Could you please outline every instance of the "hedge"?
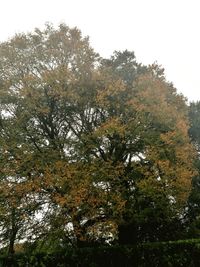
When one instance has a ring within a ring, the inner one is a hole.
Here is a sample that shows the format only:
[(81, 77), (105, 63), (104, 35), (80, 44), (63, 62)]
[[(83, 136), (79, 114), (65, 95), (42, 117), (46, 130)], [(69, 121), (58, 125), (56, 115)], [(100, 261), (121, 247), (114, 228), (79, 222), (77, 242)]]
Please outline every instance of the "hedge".
[(7, 257), (4, 255), (0, 255), (0, 267), (49, 267), (123, 267), (176, 267), (182, 266), (191, 267), (200, 267), (200, 239), (196, 240), (189, 240), (166, 242), (148, 243), (140, 244), (136, 246), (117, 246), (103, 247), (71, 248), (64, 249), (60, 251), (49, 254), (44, 252), (40, 253), (19, 253), (11, 257)]

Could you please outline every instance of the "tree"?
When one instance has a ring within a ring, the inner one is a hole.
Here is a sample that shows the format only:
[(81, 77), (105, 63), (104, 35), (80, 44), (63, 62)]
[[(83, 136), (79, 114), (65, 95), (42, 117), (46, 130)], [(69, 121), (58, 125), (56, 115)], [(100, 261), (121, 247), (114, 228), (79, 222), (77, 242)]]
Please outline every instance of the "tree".
[[(0, 45), (0, 60), (1, 128), (0, 142), (1, 146), (1, 157), (2, 171), (2, 183), (6, 183), (9, 177), (18, 182), (13, 184), (15, 197), (19, 197), (19, 191), (29, 198), (33, 196), (34, 206), (29, 199), (27, 209), (36, 222), (38, 212), (43, 209), (42, 218), (33, 228), (34, 238), (45, 239), (53, 234), (58, 237), (59, 242), (70, 242), (79, 246), (93, 242), (110, 242), (118, 239), (118, 243), (130, 243), (139, 241), (164, 239), (165, 228), (181, 217), (188, 196), (193, 169), (192, 165), (193, 151), (188, 135), (187, 107), (184, 98), (176, 92), (175, 88), (165, 80), (163, 71), (158, 65), (147, 66), (137, 63), (134, 54), (128, 51), (117, 52), (109, 59), (102, 59), (92, 49), (87, 38), (82, 38), (80, 31), (76, 29), (71, 29), (62, 24), (57, 30), (48, 24), (43, 32), (37, 29), (32, 33), (19, 35)], [(27, 235), (27, 231), (21, 227), (22, 231)], [(151, 230), (147, 227), (151, 221)], [(17, 215), (16, 220), (21, 220)], [(10, 133), (14, 128), (14, 134)]]
[(197, 171), (192, 180), (192, 187), (191, 192), (189, 196), (187, 208), (187, 214), (186, 218), (187, 218), (186, 222), (187, 230), (189, 237), (195, 237), (199, 236), (199, 226), (200, 198), (200, 159), (199, 157), (200, 147), (200, 103), (199, 101), (195, 102), (190, 103), (189, 108), (189, 118), (190, 124), (189, 133), (191, 140), (194, 145), (196, 152), (196, 156), (194, 162), (194, 166)]
[[(148, 69), (146, 74), (139, 75), (135, 80), (134, 86), (131, 89), (127, 88), (117, 92), (113, 97), (113, 92), (105, 96), (106, 100), (105, 108), (109, 110), (110, 114), (115, 114), (120, 118), (121, 126), (125, 127), (123, 137), (117, 136), (115, 141), (114, 153), (118, 161), (122, 163), (125, 169), (120, 180), (123, 181), (123, 188), (119, 191), (125, 190), (125, 198), (126, 206), (124, 216), (124, 223), (118, 228), (121, 232), (120, 237), (122, 242), (132, 242), (137, 239), (142, 240), (151, 240), (164, 239), (166, 235), (167, 220), (171, 225), (182, 215), (181, 207), (187, 198), (187, 194), (190, 186), (192, 163), (191, 159), (193, 154), (187, 132), (188, 127), (187, 116), (187, 108), (182, 97), (178, 95), (172, 85), (165, 82), (162, 72), (158, 67), (154, 65)], [(135, 225), (137, 234), (133, 234), (133, 240), (130, 240)], [(144, 228), (151, 223), (151, 229)], [(113, 139), (109, 143), (112, 148)], [(119, 151), (117, 155), (115, 151)]]
[[(17, 35), (11, 40), (0, 45), (0, 56), (2, 60), (0, 65), (1, 73), (1, 157), (1, 161), (2, 167), (6, 164), (7, 168), (2, 168), (2, 182), (5, 182), (10, 176), (15, 180), (22, 185), (21, 191), (29, 196), (33, 195), (39, 203), (42, 198), (45, 205), (49, 204), (52, 212), (54, 206), (51, 202), (57, 189), (50, 182), (54, 182), (53, 177), (49, 177), (49, 168), (66, 157), (65, 153), (68, 149), (69, 127), (66, 123), (65, 118), (69, 112), (73, 112), (74, 106), (73, 102), (76, 98), (77, 93), (91, 74), (91, 70), (97, 56), (89, 46), (87, 38), (82, 38), (80, 32), (76, 29), (70, 29), (64, 25), (60, 25), (59, 29), (55, 30), (52, 26), (47, 25), (45, 30), (42, 32), (37, 28), (34, 33)], [(49, 179), (49, 185), (47, 185), (46, 177)], [(15, 197), (19, 197), (15, 189)], [(5, 196), (2, 192), (2, 200)], [(72, 93), (70, 87), (74, 88)], [(70, 102), (65, 100), (69, 98)]]

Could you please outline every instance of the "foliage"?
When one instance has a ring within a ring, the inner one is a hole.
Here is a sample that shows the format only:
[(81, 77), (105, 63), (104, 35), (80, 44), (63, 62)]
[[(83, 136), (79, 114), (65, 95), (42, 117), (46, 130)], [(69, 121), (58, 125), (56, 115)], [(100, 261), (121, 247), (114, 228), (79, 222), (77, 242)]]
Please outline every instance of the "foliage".
[(193, 144), (196, 150), (196, 156), (194, 161), (194, 165), (197, 171), (196, 175), (193, 177), (192, 182), (192, 189), (188, 199), (188, 203), (187, 208), (188, 206), (187, 215), (187, 225), (188, 231), (189, 236), (194, 237), (199, 237), (200, 233), (199, 231), (200, 229), (200, 220), (199, 216), (200, 212), (200, 157), (199, 159), (200, 148), (200, 102), (195, 102), (190, 103), (189, 110), (189, 119), (190, 123), (189, 134)]
[(30, 266), (34, 267), (36, 266), (41, 267), (46, 266), (50, 267), (55, 266), (63, 267), (62, 266), (99, 267), (107, 266), (114, 267), (140, 267), (153, 267), (157, 266), (170, 267), (179, 267), (183, 266), (194, 267), (199, 266), (200, 262), (200, 252), (199, 239), (193, 240), (182, 240), (171, 242), (159, 242), (142, 244), (135, 246), (107, 246), (95, 248), (90, 247), (84, 248), (71, 248), (69, 247), (59, 251), (54, 251), (54, 253), (34, 253), (30, 254), (24, 253), (17, 253), (14, 257), (10, 258), (3, 256), (0, 257), (0, 262), (1, 266), (12, 266), (8, 264), (14, 263), (14, 266)]
[[(83, 38), (79, 30), (70, 28), (62, 24), (56, 29), (48, 24), (43, 32), (36, 28), (33, 33), (17, 35), (12, 39), (0, 45), (0, 102), (1, 116), (0, 120), (1, 178), (0, 182), (1, 204), (2, 225), (2, 229), (6, 229), (3, 237), (9, 244), (9, 253), (14, 253), (14, 242), (25, 238), (33, 242), (41, 240), (50, 245), (53, 235), (61, 246), (68, 244), (79, 246), (116, 242), (127, 244), (142, 241), (170, 239), (172, 234), (165, 236), (166, 231), (183, 216), (185, 204), (190, 190), (191, 179), (194, 174), (193, 165), (193, 157), (194, 151), (188, 136), (187, 106), (183, 97), (177, 94), (176, 89), (165, 80), (163, 71), (158, 65), (144, 66), (136, 62), (134, 53), (128, 51), (117, 52), (109, 59), (101, 59), (90, 46), (88, 38)], [(12, 222), (10, 228), (7, 220)]]

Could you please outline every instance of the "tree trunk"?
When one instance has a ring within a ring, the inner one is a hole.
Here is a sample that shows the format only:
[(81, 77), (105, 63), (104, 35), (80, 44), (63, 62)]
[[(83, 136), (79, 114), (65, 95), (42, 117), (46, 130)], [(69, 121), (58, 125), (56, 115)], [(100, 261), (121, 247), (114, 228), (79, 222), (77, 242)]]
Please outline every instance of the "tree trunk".
[(18, 229), (16, 225), (16, 213), (15, 208), (12, 208), (12, 212), (11, 225), (11, 231), (9, 240), (8, 255), (13, 255), (15, 252), (14, 246)]

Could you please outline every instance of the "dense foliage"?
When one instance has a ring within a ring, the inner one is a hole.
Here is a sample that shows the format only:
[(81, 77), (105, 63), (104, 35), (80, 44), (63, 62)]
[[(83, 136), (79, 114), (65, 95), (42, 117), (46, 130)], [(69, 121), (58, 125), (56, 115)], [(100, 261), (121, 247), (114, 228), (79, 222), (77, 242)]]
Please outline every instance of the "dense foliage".
[(62, 267), (102, 267), (106, 266), (113, 267), (156, 267), (196, 267), (200, 265), (200, 251), (199, 240), (186, 240), (184, 241), (180, 241), (156, 243), (148, 243), (135, 246), (122, 246), (83, 248), (78, 248), (74, 249), (70, 248), (63, 250), (56, 251), (53, 253), (46, 253), (44, 252), (28, 254), (30, 253), (16, 253), (15, 257), (9, 258), (4, 256), (0, 257), (0, 266), (5, 267), (17, 266), (20, 267), (28, 266), (33, 267), (42, 267), (44, 266), (53, 267), (57, 266)]
[(189, 134), (194, 145), (196, 151), (196, 155), (197, 155), (194, 162), (195, 169), (197, 170), (196, 175), (193, 177), (192, 182), (192, 186), (190, 195), (188, 199), (187, 208), (188, 208), (187, 213), (186, 220), (187, 218), (187, 225), (190, 238), (191, 237), (198, 238), (200, 235), (200, 216), (199, 218), (200, 212), (200, 159), (199, 155), (200, 151), (200, 103), (198, 100), (196, 103), (192, 102), (189, 107), (189, 115), (190, 125)]
[(118, 244), (132, 244), (140, 242), (176, 239), (181, 237), (188, 212), (187, 207), (192, 178), (196, 175), (194, 163), (195, 151), (188, 134), (189, 127), (188, 108), (185, 98), (177, 93), (173, 85), (166, 81), (162, 70), (158, 65), (144, 66), (137, 62), (132, 51), (116, 52), (108, 59), (102, 59), (90, 46), (88, 38), (83, 38), (79, 30), (70, 28), (62, 24), (55, 30), (50, 24), (42, 31), (36, 28), (33, 33), (17, 35), (8, 41), (0, 44), (0, 210), (0, 235), (2, 244), (7, 247), (10, 254), (14, 254), (14, 243), (25, 242), (49, 249), (60, 249), (64, 246), (81, 246), (111, 243)]

